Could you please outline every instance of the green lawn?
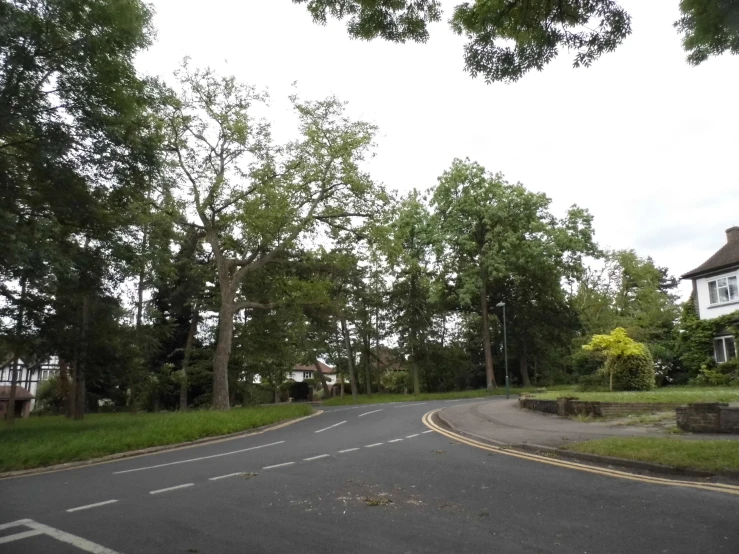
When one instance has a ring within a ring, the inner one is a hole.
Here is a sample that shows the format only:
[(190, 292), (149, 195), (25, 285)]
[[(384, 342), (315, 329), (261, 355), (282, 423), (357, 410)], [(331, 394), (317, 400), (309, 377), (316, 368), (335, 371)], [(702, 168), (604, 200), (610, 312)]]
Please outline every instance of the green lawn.
[(569, 445), (567, 449), (575, 451), (656, 463), (678, 468), (688, 468), (719, 472), (723, 470), (739, 470), (739, 440), (683, 440), (675, 438), (620, 437), (594, 440)]
[(155, 446), (172, 444), (247, 430), (285, 420), (311, 414), (312, 408), (304, 404), (286, 404), (277, 406), (233, 409), (227, 412), (209, 411), (194, 411), (183, 413), (95, 414), (87, 415), (82, 422), (71, 421), (61, 416), (36, 417), (17, 421), (11, 429), (0, 421), (0, 471), (18, 470), (67, 462), (89, 459), (115, 453)]
[[(492, 396), (505, 396), (505, 387), (499, 387), (490, 393), (485, 389), (446, 392), (442, 393), (425, 393), (417, 395), (391, 394), (374, 394), (370, 396), (362, 394), (358, 395), (358, 404), (364, 404), (423, 401), (477, 398)], [(336, 397), (323, 401), (323, 406), (330, 406), (351, 405), (353, 402), (351, 394), (346, 394), (343, 399)], [(529, 388), (510, 388), (511, 397), (516, 398), (520, 393), (527, 392), (531, 393), (536, 390), (534, 387)], [(560, 391), (572, 391), (570, 386), (560, 387)], [(561, 392), (557, 396), (564, 394)]]
[[(590, 401), (619, 402), (642, 402), (683, 404), (695, 402), (739, 402), (739, 388), (719, 387), (712, 388), (706, 387), (667, 387), (648, 391), (620, 392), (568, 392), (567, 396), (576, 397), (581, 400)], [(539, 399), (555, 399), (564, 395), (560, 392), (553, 391), (534, 395)]]

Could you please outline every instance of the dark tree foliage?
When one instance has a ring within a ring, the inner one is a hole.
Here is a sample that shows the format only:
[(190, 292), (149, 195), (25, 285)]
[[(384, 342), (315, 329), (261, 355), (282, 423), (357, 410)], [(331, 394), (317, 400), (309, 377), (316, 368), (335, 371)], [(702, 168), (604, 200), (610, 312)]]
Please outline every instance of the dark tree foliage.
[(330, 17), (341, 19), (348, 18), (347, 29), (351, 37), (366, 40), (370, 40), (378, 37), (395, 42), (405, 42), (409, 40), (417, 42), (425, 42), (428, 38), (427, 23), (439, 21), (441, 17), (440, 1), (436, 0), (292, 0), (298, 4), (305, 4), (315, 22), (325, 25)]
[[(474, 0), (461, 3), (455, 7), (449, 22), (453, 31), (469, 39), (464, 49), (465, 68), (473, 77), (481, 76), (488, 82), (514, 82), (531, 70), (541, 70), (564, 49), (574, 54), (573, 67), (589, 66), (602, 55), (616, 49), (631, 32), (631, 16), (614, 0)], [(329, 18), (346, 19), (350, 37), (368, 40), (380, 38), (396, 42), (425, 42), (428, 38), (428, 24), (441, 20), (442, 13), (439, 0), (292, 0), (299, 4), (306, 4), (315, 22), (325, 25)], [(690, 64), (697, 65), (711, 56), (727, 52), (739, 54), (739, 4), (734, 0), (680, 0), (681, 17), (674, 25), (683, 36), (683, 44)]]
[(548, 0), (488, 0), (458, 5), (451, 22), (454, 31), (467, 37), (469, 41), (465, 47), (465, 67), (472, 76), (482, 75), (487, 82), (513, 82), (532, 69), (540, 70), (557, 56), (561, 47), (575, 52), (573, 67), (588, 66), (603, 54), (614, 50), (631, 31), (629, 15), (613, 0), (566, 0), (555, 2)]
[(735, 0), (681, 0), (680, 5), (682, 16), (674, 25), (683, 36), (683, 45), (688, 54), (687, 59), (690, 64), (697, 65), (705, 61), (711, 56), (728, 52), (735, 55), (739, 54), (739, 3)]

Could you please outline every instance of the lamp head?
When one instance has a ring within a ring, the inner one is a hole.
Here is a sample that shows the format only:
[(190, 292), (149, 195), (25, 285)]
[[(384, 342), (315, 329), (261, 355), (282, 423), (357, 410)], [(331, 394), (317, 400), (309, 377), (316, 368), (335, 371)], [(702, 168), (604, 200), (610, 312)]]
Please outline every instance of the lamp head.
[(502, 301), (497, 304), (496, 303), (496, 307), (503, 307), (505, 306), (505, 302)]

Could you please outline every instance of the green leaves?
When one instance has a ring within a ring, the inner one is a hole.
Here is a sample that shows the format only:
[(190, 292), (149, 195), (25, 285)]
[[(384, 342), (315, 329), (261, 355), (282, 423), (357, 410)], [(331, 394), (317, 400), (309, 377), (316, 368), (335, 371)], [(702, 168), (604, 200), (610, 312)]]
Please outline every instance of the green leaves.
[(292, 0), (297, 4), (306, 4), (309, 12), (316, 23), (325, 25), (330, 17), (341, 19), (348, 18), (347, 29), (351, 37), (368, 40), (379, 37), (395, 42), (404, 42), (408, 41), (425, 42), (428, 38), (427, 24), (441, 20), (441, 9), (439, 0)]
[[(564, 49), (574, 54), (573, 67), (588, 67), (602, 55), (615, 50), (631, 33), (631, 17), (615, 0), (473, 0), (456, 5), (449, 20), (452, 31), (469, 39), (464, 48), (465, 70), (473, 77), (482, 76), (487, 83), (516, 81), (532, 70), (542, 71)], [(395, 42), (427, 42), (429, 35), (428, 28), (430, 24), (441, 20), (441, 2), (434, 0), (292, 0), (297, 4), (305, 4), (314, 21), (324, 26), (330, 17), (346, 21), (350, 37), (366, 40), (380, 38)], [(680, 0), (681, 17), (674, 25), (683, 36), (683, 45), (688, 54), (688, 62), (693, 65), (700, 64), (709, 57), (726, 52), (739, 55), (739, 5), (733, 0)]]
[(719, 55), (726, 52), (735, 55), (739, 54), (739, 4), (733, 0), (680, 0), (681, 17), (674, 25), (683, 36), (683, 47), (688, 52), (687, 61), (692, 65), (697, 65), (707, 60), (710, 56)]

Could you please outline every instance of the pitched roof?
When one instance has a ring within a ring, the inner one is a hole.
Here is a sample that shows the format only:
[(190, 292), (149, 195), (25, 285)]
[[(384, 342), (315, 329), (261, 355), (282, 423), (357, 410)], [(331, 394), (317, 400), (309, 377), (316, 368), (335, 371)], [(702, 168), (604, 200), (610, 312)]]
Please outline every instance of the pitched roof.
[[(315, 371), (315, 365), (296, 364), (293, 369), (296, 371)], [(331, 374), (335, 373), (335, 369), (332, 368), (326, 364), (322, 362), (318, 361), (318, 363), (321, 369), (322, 373), (327, 374)]]
[[(16, 400), (29, 400), (35, 398), (28, 390), (23, 387), (16, 385)], [(10, 395), (11, 386), (0, 386), (0, 399), (9, 399)]]
[(681, 279), (694, 278), (704, 274), (731, 268), (733, 266), (739, 265), (739, 239), (733, 237), (729, 232), (735, 230), (739, 231), (736, 227), (727, 230), (730, 239), (715, 253), (706, 261), (696, 268), (684, 274)]

